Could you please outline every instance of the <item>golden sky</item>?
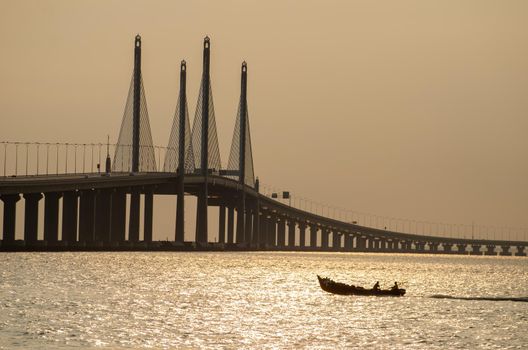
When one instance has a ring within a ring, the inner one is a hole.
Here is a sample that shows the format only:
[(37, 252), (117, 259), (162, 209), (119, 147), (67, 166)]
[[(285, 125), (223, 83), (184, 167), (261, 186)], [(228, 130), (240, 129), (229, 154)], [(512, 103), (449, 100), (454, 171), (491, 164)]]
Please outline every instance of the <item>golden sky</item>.
[[(153, 136), (157, 145), (167, 144), (179, 87), (179, 61), (184, 58), (188, 64), (188, 100), (192, 122), (200, 80), (203, 36), (211, 36), (211, 77), (222, 161), (226, 165), (239, 97), (240, 63), (248, 61), (248, 103), (256, 173), (264, 184), (291, 191), (295, 195), (337, 207), (396, 218), (409, 218), (429, 222), (528, 227), (528, 45), (528, 1), (390, 1), (0, 1), (0, 141), (105, 142), (107, 133), (116, 142), (132, 71), (134, 35), (143, 35), (143, 75)], [(174, 199), (156, 206), (156, 218), (174, 214)], [(155, 231), (159, 238), (172, 231), (174, 223), (156, 222)]]

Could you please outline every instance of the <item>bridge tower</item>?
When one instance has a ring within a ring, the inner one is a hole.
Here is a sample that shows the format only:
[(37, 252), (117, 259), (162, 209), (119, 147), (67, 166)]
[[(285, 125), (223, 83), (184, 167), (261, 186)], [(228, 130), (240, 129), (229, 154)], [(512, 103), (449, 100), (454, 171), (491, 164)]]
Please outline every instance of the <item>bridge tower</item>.
[(204, 180), (203, 184), (198, 191), (198, 197), (196, 221), (196, 243), (207, 243), (208, 239), (208, 179), (210, 172), (220, 171), (221, 166), (220, 153), (218, 143), (210, 78), (210, 38), (205, 36), (203, 46), (203, 71), (202, 78), (194, 122), (192, 130), (192, 148), (194, 153), (195, 165)]

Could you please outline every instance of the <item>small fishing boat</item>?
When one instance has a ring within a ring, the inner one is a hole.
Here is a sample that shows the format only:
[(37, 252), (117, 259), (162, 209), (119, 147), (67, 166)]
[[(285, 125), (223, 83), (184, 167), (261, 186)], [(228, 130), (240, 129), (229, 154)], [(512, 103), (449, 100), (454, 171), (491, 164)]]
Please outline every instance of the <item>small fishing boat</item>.
[(381, 289), (368, 289), (358, 286), (349, 285), (344, 283), (334, 281), (328, 278), (323, 278), (317, 275), (321, 288), (325, 291), (330, 293), (342, 295), (354, 295), (377, 296), (403, 296), (407, 290), (401, 288)]

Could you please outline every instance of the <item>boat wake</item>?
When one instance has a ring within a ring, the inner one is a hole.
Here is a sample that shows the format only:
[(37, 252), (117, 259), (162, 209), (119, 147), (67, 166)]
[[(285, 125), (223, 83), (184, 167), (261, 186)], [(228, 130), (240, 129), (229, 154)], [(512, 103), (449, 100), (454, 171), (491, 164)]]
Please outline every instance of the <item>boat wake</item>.
[(507, 301), (524, 302), (528, 302), (528, 297), (462, 297), (456, 296), (442, 295), (438, 294), (440, 295), (433, 295), (429, 298), (444, 299), (466, 300), (475, 300), (496, 301)]

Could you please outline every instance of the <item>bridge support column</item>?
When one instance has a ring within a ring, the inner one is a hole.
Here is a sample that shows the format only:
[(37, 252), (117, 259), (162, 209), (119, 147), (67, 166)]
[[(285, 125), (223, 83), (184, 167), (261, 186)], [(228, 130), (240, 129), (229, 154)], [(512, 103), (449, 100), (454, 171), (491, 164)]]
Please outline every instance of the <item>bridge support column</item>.
[(77, 232), (78, 210), (78, 195), (76, 191), (69, 191), (63, 193), (62, 220), (62, 241), (65, 241), (69, 243), (77, 242)]
[(251, 244), (252, 240), (252, 234), (253, 222), (252, 218), (253, 218), (251, 207), (250, 209), (246, 204), (245, 229), (245, 238), (244, 242), (249, 246)]
[(306, 224), (301, 222), (300, 224), (299, 222), (299, 247), (304, 248), (306, 243)]
[(276, 216), (272, 214), (269, 218), (267, 227), (268, 229), (268, 245), (271, 247), (276, 247), (277, 245), (277, 220)]
[(267, 239), (268, 229), (267, 230), (268, 219), (267, 214), (263, 212), (259, 214), (259, 235), (258, 239), (259, 247), (261, 248), (265, 248), (268, 241)]
[(341, 234), (338, 232), (334, 230), (332, 233), (332, 247), (334, 251), (338, 251), (341, 250)]
[(236, 208), (237, 217), (236, 222), (236, 243), (239, 244), (244, 243), (245, 236), (245, 232), (244, 228), (245, 222), (244, 207), (243, 205), (239, 203), (239, 204)]
[(150, 189), (145, 192), (144, 199), (144, 242), (152, 242), (153, 238), (153, 193)]
[(311, 225), (310, 228), (310, 246), (312, 249), (316, 249), (317, 247), (317, 235), (318, 227), (315, 225)]
[(261, 214), (260, 216), (258, 205), (252, 213), (253, 220), (252, 223), (252, 241), (253, 246), (258, 247), (260, 234), (260, 222)]
[(525, 246), (517, 246), (517, 253), (516, 251), (515, 256), (526, 256), (526, 253), (524, 252)]
[(138, 242), (139, 240), (140, 211), (140, 193), (138, 189), (133, 188), (131, 192), (130, 200), (129, 217), (129, 231), (128, 240), (132, 242)]
[(54, 243), (58, 242), (58, 232), (59, 210), (59, 202), (60, 194), (56, 192), (45, 193), (44, 201), (45, 199), (44, 218), (44, 240), (50, 243)]
[(511, 247), (508, 245), (502, 245), (501, 248), (502, 250), (500, 254), (502, 256), (511, 256), (512, 254), (512, 252), (510, 250)]
[(296, 224), (294, 220), (290, 218), (288, 222), (288, 246), (291, 248), (295, 247), (295, 234)]
[(285, 235), (286, 227), (285, 218), (281, 217), (278, 222), (277, 227), (277, 246), (281, 247), (281, 248), (285, 247), (286, 243), (286, 233)]
[(322, 250), (328, 250), (329, 246), (328, 242), (329, 240), (329, 233), (327, 228), (323, 227), (322, 229), (321, 227), (321, 246)]
[(117, 189), (112, 193), (111, 206), (111, 242), (121, 242), (125, 241), (126, 231), (126, 194), (122, 189)]
[(365, 237), (361, 236), (357, 236), (356, 239), (356, 247), (355, 247), (357, 251), (366, 251), (367, 249), (367, 240)]
[(439, 243), (434, 242), (430, 242), (429, 244), (428, 242), (430, 252), (431, 254), (435, 254), (438, 253), (438, 249)]
[(79, 233), (79, 242), (92, 242), (94, 239), (94, 232), (95, 212), (94, 214), (95, 206), (95, 191), (91, 190), (86, 190), (80, 192), (80, 200)]
[(424, 253), (425, 252), (424, 247), (425, 249), (425, 243), (423, 242), (415, 242), (416, 252), (420, 253)]
[(466, 250), (467, 244), (458, 244), (456, 245), (458, 250), (458, 252), (456, 253), (461, 254), (467, 254)]
[(234, 208), (231, 204), (228, 207), (228, 211), (227, 238), (227, 243), (231, 244), (234, 243)]
[(4, 195), (0, 196), (0, 199), (4, 202), (3, 225), (3, 243), (10, 243), (15, 241), (16, 227), (16, 204), (20, 199), (20, 194), (11, 194), (9, 195)]
[(346, 233), (348, 234), (345, 234), (345, 251), (349, 252), (353, 251), (353, 241), (354, 237), (350, 234)]
[(442, 246), (445, 254), (446, 253), (452, 253), (452, 248), (453, 244), (449, 243), (443, 243)]
[(38, 203), (42, 197), (42, 194), (38, 193), (28, 193), (23, 195), (25, 202), (24, 232), (24, 240), (28, 243), (34, 243), (37, 241), (38, 233)]
[(485, 250), (484, 255), (491, 256), (495, 256), (498, 254), (495, 251), (495, 245), (487, 245), (486, 248), (486, 252)]
[(412, 242), (410, 241), (401, 241), (401, 251), (407, 253), (413, 252), (412, 251)]
[(225, 237), (226, 217), (226, 209), (225, 205), (220, 205), (219, 208), (219, 229), (218, 242), (221, 243), (225, 243)]
[(96, 191), (95, 204), (95, 240), (99, 242), (110, 242), (110, 223), (111, 201), (111, 190), (106, 189)]
[(482, 245), (478, 244), (473, 244), (472, 246), (471, 244), (472, 250), (470, 253), (470, 255), (482, 255), (482, 251), (481, 253), (480, 249)]

